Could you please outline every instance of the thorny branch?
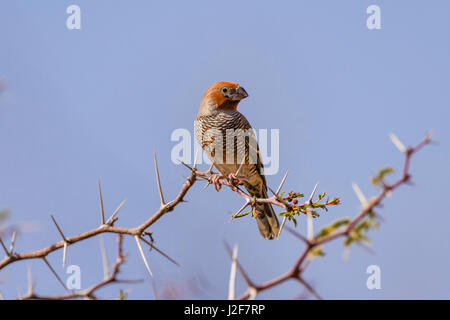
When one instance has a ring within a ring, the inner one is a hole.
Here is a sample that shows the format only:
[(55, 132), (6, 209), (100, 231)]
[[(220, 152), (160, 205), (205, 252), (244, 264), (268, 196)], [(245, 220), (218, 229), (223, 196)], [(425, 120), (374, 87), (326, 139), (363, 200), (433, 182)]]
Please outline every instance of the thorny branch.
[(117, 279), (120, 269), (122, 265), (125, 261), (126, 257), (123, 253), (122, 245), (123, 239), (123, 235), (119, 233), (118, 238), (118, 249), (117, 258), (115, 263), (112, 268), (112, 273), (100, 282), (86, 289), (78, 291), (60, 295), (54, 296), (49, 296), (39, 295), (34, 292), (34, 284), (31, 276), (31, 272), (29, 270), (28, 277), (28, 293), (24, 296), (18, 298), (21, 300), (63, 300), (79, 298), (92, 299), (96, 300), (98, 299), (94, 292), (110, 284), (115, 283), (137, 283), (143, 280), (125, 280)]
[[(365, 199), (357, 185), (355, 190), (362, 204), (361, 210), (353, 219), (341, 223), (333, 232), (322, 235), (320, 233), (315, 237), (305, 237), (289, 227), (285, 228), (295, 236), (305, 243), (305, 247), (291, 268), (286, 272), (278, 277), (258, 285), (253, 283), (240, 265), (238, 269), (245, 280), (248, 287), (247, 291), (237, 299), (243, 300), (248, 299), (252, 299), (259, 293), (281, 284), (290, 279), (294, 279), (300, 282), (316, 298), (321, 299), (317, 292), (303, 279), (303, 273), (307, 266), (307, 258), (309, 254), (313, 253), (315, 249), (320, 247), (326, 243), (341, 237), (347, 237), (348, 245), (355, 240), (355, 229), (359, 227), (365, 218), (371, 215), (375, 215), (374, 211), (390, 193), (402, 185), (411, 182), (411, 175), (409, 171), (412, 156), (426, 145), (432, 142), (430, 133), (427, 133), (422, 141), (414, 147), (404, 147), (395, 135), (391, 135), (391, 140), (404, 155), (404, 163), (401, 177), (393, 183), (389, 183), (384, 179), (384, 175), (391, 172), (390, 170), (383, 173), (383, 169), (375, 183), (381, 185), (382, 189), (378, 195), (369, 201)], [(283, 206), (273, 197), (268, 200), (273, 204)], [(310, 203), (316, 189), (317, 184), (312, 194), (306, 203)], [(233, 263), (237, 262), (235, 257)]]
[[(303, 197), (303, 194), (290, 192), (286, 197), (280, 192), (289, 173), (286, 173), (276, 191), (269, 188), (273, 195), (268, 198), (253, 198), (240, 188), (240, 183), (247, 177), (239, 176), (239, 169), (235, 174), (228, 177), (220, 176), (215, 176), (211, 166), (208, 171), (199, 171), (196, 167), (196, 159), (192, 168), (183, 162), (182, 164), (190, 169), (190, 174), (174, 199), (166, 203), (163, 194), (155, 152), (155, 170), (158, 190), (161, 203), (160, 208), (148, 219), (141, 224), (132, 228), (118, 227), (113, 224), (118, 220), (116, 216), (124, 204), (125, 200), (116, 209), (109, 219), (105, 219), (101, 186), (99, 180), (99, 193), (101, 209), (101, 226), (72, 237), (66, 237), (53, 215), (51, 217), (62, 240), (44, 248), (35, 251), (20, 253), (14, 251), (15, 231), (13, 235), (9, 251), (0, 237), (0, 243), (6, 255), (4, 259), (0, 261), (0, 270), (15, 262), (30, 259), (42, 259), (63, 286), (65, 286), (46, 258), (51, 253), (63, 248), (63, 266), (66, 259), (67, 248), (76, 243), (104, 233), (114, 233), (119, 235), (118, 257), (111, 274), (102, 281), (88, 289), (57, 296), (42, 296), (34, 293), (34, 286), (29, 271), (29, 293), (20, 299), (68, 299), (79, 298), (96, 299), (95, 291), (111, 283), (128, 282), (116, 278), (125, 259), (122, 253), (122, 239), (123, 235), (134, 237), (147, 271), (152, 276), (151, 270), (142, 248), (141, 241), (159, 253), (172, 262), (178, 265), (174, 260), (153, 244), (152, 232), (145, 231), (167, 213), (173, 211), (177, 205), (184, 201), (186, 194), (199, 179), (207, 182), (205, 188), (212, 183), (218, 191), (223, 184), (244, 198), (245, 202), (239, 211), (233, 215), (232, 219), (254, 212), (255, 203), (268, 203), (281, 208), (285, 211), (280, 233), (285, 225), (287, 219), (296, 223), (295, 217), (302, 213), (307, 216), (308, 234), (306, 238), (289, 227), (285, 228), (306, 244), (304, 249), (291, 269), (276, 278), (259, 285), (252, 282), (237, 259), (237, 251), (233, 255), (230, 248), (226, 245), (227, 250), (232, 258), (232, 269), (240, 272), (247, 284), (248, 290), (238, 299), (253, 299), (259, 293), (291, 279), (299, 281), (315, 298), (321, 298), (318, 294), (303, 278), (302, 274), (307, 265), (306, 261), (309, 254), (329, 241), (342, 237), (352, 238), (359, 223), (368, 216), (375, 215), (374, 209), (379, 206), (386, 196), (403, 184), (410, 182), (411, 176), (409, 172), (409, 168), (411, 157), (424, 146), (431, 142), (431, 135), (427, 134), (420, 144), (414, 147), (405, 148), (395, 135), (391, 135), (391, 140), (405, 155), (403, 174), (396, 182), (389, 184), (384, 178), (385, 172), (378, 177), (378, 182), (382, 187), (381, 192), (373, 199), (367, 201), (359, 190), (357, 193), (363, 205), (360, 212), (351, 220), (340, 223), (338, 228), (331, 233), (313, 236), (312, 231), (312, 217), (317, 207), (327, 210), (328, 206), (339, 205), (340, 198), (328, 199), (323, 203), (319, 203), (326, 194), (319, 195), (318, 201), (313, 201), (317, 185), (306, 202), (299, 204), (297, 198)], [(229, 297), (234, 299), (234, 291), (235, 271), (231, 272)], [(247, 206), (251, 208), (249, 212), (242, 213)], [(149, 236), (150, 241), (146, 240), (145, 236)]]
[[(125, 200), (121, 203), (108, 220), (105, 221), (102, 192), (100, 182), (99, 183), (99, 192), (101, 211), (101, 226), (75, 236), (69, 237), (65, 236), (53, 215), (50, 215), (62, 240), (44, 248), (34, 251), (20, 253), (13, 251), (14, 247), (15, 233), (13, 235), (10, 250), (7, 249), (2, 239), (0, 237), (0, 243), (6, 255), (4, 259), (0, 261), (0, 270), (15, 262), (32, 259), (42, 259), (65, 289), (67, 289), (62, 281), (47, 260), (47, 256), (53, 252), (63, 248), (63, 265), (65, 265), (67, 248), (74, 244), (98, 235), (106, 233), (114, 233), (120, 235), (126, 235), (134, 237), (146, 268), (151, 276), (152, 274), (147, 259), (142, 248), (141, 242), (144, 242), (148, 247), (153, 249), (178, 266), (177, 262), (153, 244), (153, 240), (152, 233), (145, 231), (167, 213), (173, 211), (177, 205), (184, 201), (184, 197), (197, 180), (197, 174), (205, 174), (201, 171), (192, 171), (186, 181), (177, 195), (172, 201), (165, 203), (163, 199), (160, 179), (155, 153), (155, 168), (159, 193), (161, 200), (161, 206), (151, 217), (138, 226), (131, 228), (118, 227), (114, 225), (118, 219), (116, 215), (124, 204)], [(150, 241), (144, 238), (149, 235)]]
[[(96, 228), (72, 237), (65, 237), (52, 215), (52, 218), (62, 238), (62, 240), (42, 249), (34, 251), (22, 253), (10, 252), (6, 251), (6, 257), (0, 263), (0, 270), (12, 263), (17, 261), (31, 259), (44, 258), (49, 254), (60, 249), (103, 233), (114, 233), (132, 236), (142, 240), (146, 236), (152, 234), (145, 231), (157, 221), (165, 214), (174, 210), (177, 205), (184, 201), (184, 197), (188, 191), (194, 184), (197, 179), (197, 175), (201, 176), (205, 173), (201, 171), (192, 171), (190, 175), (186, 180), (177, 196), (171, 201), (161, 206), (151, 217), (141, 224), (133, 228), (117, 227), (113, 224), (118, 220), (116, 215), (125, 202), (122, 202), (109, 219), (103, 224)], [(146, 243), (167, 258), (169, 258), (162, 251), (146, 240)], [(103, 208), (103, 201), (100, 187), (100, 198), (102, 219), (104, 217)], [(158, 186), (162, 195), (159, 179), (158, 173)], [(168, 259), (173, 262), (173, 259)]]

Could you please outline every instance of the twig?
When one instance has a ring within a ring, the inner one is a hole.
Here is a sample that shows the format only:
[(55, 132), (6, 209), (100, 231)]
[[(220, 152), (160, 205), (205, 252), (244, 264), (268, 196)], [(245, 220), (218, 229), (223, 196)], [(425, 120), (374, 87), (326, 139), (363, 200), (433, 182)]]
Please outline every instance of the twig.
[[(292, 268), (285, 273), (260, 285), (256, 285), (252, 284), (247, 291), (239, 298), (240, 300), (254, 298), (251, 294), (256, 292), (256, 294), (274, 287), (290, 279), (295, 279), (302, 283), (309, 292), (318, 299), (322, 299), (318, 294), (301, 276), (306, 267), (303, 265), (310, 251), (315, 248), (338, 238), (348, 235), (355, 227), (359, 222), (369, 214), (374, 212), (375, 207), (379, 206), (386, 196), (392, 191), (396, 189), (400, 186), (410, 181), (409, 167), (412, 156), (426, 145), (432, 142), (431, 136), (428, 132), (422, 141), (414, 147), (406, 148), (404, 152), (399, 147), (398, 140), (395, 144), (405, 155), (403, 174), (397, 181), (391, 184), (383, 184), (384, 188), (375, 198), (367, 202), (355, 183), (353, 187), (360, 200), (363, 204), (363, 208), (346, 226), (343, 230), (338, 230), (330, 234), (320, 238), (306, 238), (289, 228), (286, 228), (298, 238), (303, 241), (306, 245)], [(311, 203), (317, 186), (317, 184), (307, 202)]]
[[(142, 280), (124, 280), (116, 279), (120, 271), (120, 268), (125, 261), (126, 257), (122, 251), (122, 247), (123, 237), (120, 233), (118, 236), (118, 255), (115, 263), (112, 269), (111, 273), (108, 277), (96, 284), (86, 289), (72, 292), (66, 294), (51, 296), (39, 295), (33, 292), (34, 285), (29, 283), (29, 288), (31, 288), (27, 295), (19, 297), (20, 300), (62, 300), (82, 298), (87, 299), (97, 299), (95, 292), (100, 289), (112, 283), (135, 283), (142, 282)], [(29, 281), (31, 281), (31, 273), (29, 273)]]
[[(91, 299), (96, 299), (94, 292), (105, 285), (112, 282), (122, 282), (115, 278), (124, 259), (121, 250), (122, 236), (126, 235), (134, 237), (147, 270), (152, 277), (152, 274), (140, 242), (143, 241), (170, 260), (177, 263), (142, 237), (150, 232), (145, 231), (167, 213), (173, 211), (178, 204), (185, 201), (184, 197), (197, 180), (204, 180), (211, 182), (213, 172), (211, 167), (208, 171), (197, 171), (195, 160), (193, 168), (183, 163), (191, 172), (179, 192), (173, 200), (168, 203), (164, 202), (155, 152), (155, 168), (161, 204), (160, 208), (149, 218), (138, 226), (131, 228), (117, 227), (112, 224), (117, 220), (116, 215), (125, 202), (122, 202), (107, 222), (105, 222), (103, 200), (99, 179), (99, 190), (102, 224), (96, 228), (72, 237), (65, 237), (53, 216), (51, 216), (63, 240), (44, 248), (34, 251), (22, 253), (14, 252), (14, 235), (9, 251), (0, 237), (0, 243), (7, 256), (0, 263), (0, 270), (12, 263), (23, 260), (41, 258), (46, 264), (61, 284), (66, 287), (46, 258), (50, 253), (63, 248), (63, 265), (65, 262), (67, 246), (104, 233), (114, 233), (119, 235), (119, 251), (118, 258), (109, 277), (98, 284), (84, 291), (74, 292), (59, 296), (62, 300), (80, 297)], [(306, 245), (291, 269), (276, 278), (256, 286), (250, 279), (240, 264), (236, 257), (233, 261), (233, 255), (229, 246), (225, 243), (226, 248), (235, 265), (235, 269), (239, 271), (247, 284), (248, 289), (241, 299), (251, 299), (261, 292), (273, 287), (290, 279), (296, 279), (301, 283), (316, 297), (321, 297), (314, 290), (301, 276), (307, 265), (306, 260), (309, 252), (313, 249), (335, 239), (349, 235), (362, 219), (374, 212), (375, 207), (379, 206), (388, 194), (403, 184), (410, 182), (411, 178), (409, 171), (411, 157), (424, 146), (431, 142), (431, 135), (427, 133), (424, 139), (414, 147), (402, 148), (403, 144), (396, 138), (390, 137), (398, 149), (404, 153), (405, 157), (402, 176), (398, 180), (391, 184), (384, 182), (382, 191), (373, 199), (368, 202), (361, 210), (345, 227), (319, 238), (314, 238), (312, 228), (308, 228), (308, 237), (298, 236)], [(261, 203), (268, 203), (282, 208), (286, 211), (291, 211), (293, 206), (280, 197), (279, 193), (287, 177), (287, 172), (276, 192), (268, 188), (274, 195), (268, 198), (254, 198), (240, 188), (237, 184), (226, 177), (220, 177), (217, 182), (228, 187), (245, 199), (245, 203), (238, 213), (250, 204)], [(296, 206), (302, 212), (308, 214), (308, 209), (317, 204), (312, 201), (317, 188), (317, 184), (308, 200), (305, 204)], [(54, 298), (54, 297), (37, 296), (33, 293), (21, 298), (39, 299)], [(362, 202), (366, 199), (361, 197), (362, 193), (360, 194), (354, 186), (355, 191)]]

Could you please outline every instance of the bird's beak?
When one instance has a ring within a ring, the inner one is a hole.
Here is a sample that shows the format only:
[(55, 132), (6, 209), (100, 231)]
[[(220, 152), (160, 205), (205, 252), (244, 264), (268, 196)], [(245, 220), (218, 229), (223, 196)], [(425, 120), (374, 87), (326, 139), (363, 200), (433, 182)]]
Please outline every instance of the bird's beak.
[(239, 86), (235, 90), (231, 95), (231, 99), (235, 101), (239, 101), (249, 96), (248, 95), (248, 94), (244, 88)]

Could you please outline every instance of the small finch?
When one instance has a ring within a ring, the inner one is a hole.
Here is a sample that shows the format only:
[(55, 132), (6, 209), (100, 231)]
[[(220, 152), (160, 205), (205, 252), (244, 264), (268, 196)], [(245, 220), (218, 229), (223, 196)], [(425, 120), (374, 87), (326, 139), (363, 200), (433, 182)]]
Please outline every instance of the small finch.
[[(262, 160), (253, 130), (247, 119), (237, 109), (239, 102), (249, 96), (244, 88), (236, 83), (223, 81), (214, 84), (208, 88), (201, 102), (194, 126), (196, 138), (209, 158), (217, 169), (223, 176), (230, 177), (232, 181), (237, 181), (242, 184), (252, 197), (261, 198), (267, 198), (267, 187)], [(267, 203), (257, 203), (255, 207), (255, 215), (260, 233), (266, 239), (273, 239), (277, 237), (280, 228), (279, 222), (271, 204)]]

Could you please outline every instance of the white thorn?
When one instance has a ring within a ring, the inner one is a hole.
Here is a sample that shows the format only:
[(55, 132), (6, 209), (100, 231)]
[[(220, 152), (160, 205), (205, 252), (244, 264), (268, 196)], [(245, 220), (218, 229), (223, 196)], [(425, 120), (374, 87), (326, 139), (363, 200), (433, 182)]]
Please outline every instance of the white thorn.
[(313, 220), (311, 210), (312, 212), (311, 208), (307, 208), (306, 212), (307, 216), (307, 238), (309, 241), (313, 240), (314, 235), (313, 226)]
[(140, 242), (139, 236), (135, 235), (135, 239), (140, 253), (146, 268), (149, 273), (152, 278), (153, 276), (153, 275), (146, 258), (142, 248), (142, 246)]
[(30, 265), (28, 265), (27, 276), (28, 274), (28, 294), (32, 294), (34, 290), (34, 286), (32, 276)]
[(66, 260), (67, 249), (68, 245), (66, 241), (64, 241), (63, 254), (62, 266), (63, 270), (65, 268)]
[(13, 253), (15, 243), (16, 235), (16, 231), (13, 232), (11, 243), (10, 246), (10, 254), (14, 254)]
[(105, 245), (104, 238), (102, 234), (100, 234), (100, 242), (101, 252), (103, 267), (104, 275), (104, 279), (107, 279), (109, 276), (109, 265), (106, 250)]
[(352, 185), (352, 187), (357, 196), (359, 200), (363, 206), (367, 205), (367, 200), (363, 193), (357, 184), (353, 182)]
[(230, 273), (229, 288), (228, 300), (234, 300), (235, 298), (235, 293), (236, 273), (237, 263), (238, 249), (238, 245), (236, 244), (233, 249), (232, 258), (231, 269)]
[(258, 292), (256, 288), (254, 288), (252, 287), (248, 289), (249, 293), (249, 300), (254, 300), (256, 297)]
[(248, 201), (237, 211), (239, 212), (237, 212), (231, 217), (230, 222), (246, 208), (250, 203), (250, 201)]
[(3, 249), (7, 256), (10, 256), (11, 255), (9, 251), (7, 249), (4, 243), (0, 237), (0, 243)]
[(127, 200), (126, 197), (119, 205), (108, 220), (107, 220), (106, 224), (111, 223), (112, 223), (112, 222), (116, 215), (123, 206)]
[(197, 149), (195, 155), (194, 159), (193, 168), (195, 171), (197, 163), (198, 159), (199, 149)]
[(319, 184), (319, 182), (317, 182), (309, 198), (308, 203), (310, 203), (311, 204), (316, 191)]
[(100, 202), (101, 210), (101, 219), (102, 225), (105, 224), (104, 207), (102, 194), (101, 187), (101, 183), (99, 178), (98, 180), (98, 186)]
[(161, 205), (162, 208), (165, 204), (164, 198), (161, 185), (160, 177), (159, 172), (156, 155), (156, 149), (154, 152), (154, 158), (155, 170), (157, 182), (158, 189), (160, 197)]
[(244, 163), (243, 161), (238, 168), (235, 174), (237, 176), (239, 173)]
[(406, 152), (407, 149), (395, 134), (391, 133), (389, 135), (392, 142), (399, 150), (399, 151), (403, 153)]
[(288, 217), (284, 216), (282, 222), (280, 229), (278, 233), (277, 238), (279, 238), (286, 222), (287, 218)]
[(65, 290), (69, 290), (68, 289), (62, 280), (53, 268), (48, 261), (45, 256), (41, 258), (43, 259), (43, 260), (53, 274), (57, 279), (59, 283), (63, 286)]
[(345, 246), (344, 248), (343, 257), (344, 261), (348, 262), (349, 261), (350, 251), (350, 246)]
[(281, 189), (284, 184), (289, 172), (289, 170), (287, 170), (278, 188), (276, 192), (277, 197), (278, 196), (280, 191), (281, 191)]

